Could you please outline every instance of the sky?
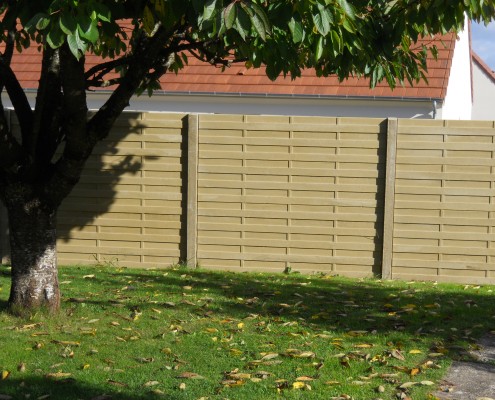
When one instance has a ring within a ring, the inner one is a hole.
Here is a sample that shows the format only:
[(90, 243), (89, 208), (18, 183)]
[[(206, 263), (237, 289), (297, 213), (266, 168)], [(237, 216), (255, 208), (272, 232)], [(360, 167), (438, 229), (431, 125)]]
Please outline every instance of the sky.
[(475, 52), (490, 66), (492, 70), (495, 70), (495, 22), (493, 22), (486, 27), (482, 24), (472, 23), (472, 47)]

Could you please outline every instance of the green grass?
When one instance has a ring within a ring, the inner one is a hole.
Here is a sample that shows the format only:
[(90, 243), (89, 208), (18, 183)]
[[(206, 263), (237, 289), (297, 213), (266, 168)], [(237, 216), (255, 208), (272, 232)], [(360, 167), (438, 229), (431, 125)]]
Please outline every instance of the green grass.
[[(60, 269), (60, 279), (63, 295), (63, 304), (61, 314), (50, 319), (41, 313), (22, 318), (11, 316), (6, 310), (9, 286), (9, 271), (1, 266), (0, 274), (0, 395), (17, 399), (172, 399), (270, 399), (274, 398), (349, 399), (396, 399), (398, 393), (403, 392), (413, 399), (427, 399), (453, 359), (467, 357), (466, 352), (480, 336), (495, 329), (494, 287), (347, 279), (320, 275), (224, 273), (185, 269), (139, 270), (102, 267), (73, 267)], [(405, 382), (417, 382), (412, 386), (400, 389)]]

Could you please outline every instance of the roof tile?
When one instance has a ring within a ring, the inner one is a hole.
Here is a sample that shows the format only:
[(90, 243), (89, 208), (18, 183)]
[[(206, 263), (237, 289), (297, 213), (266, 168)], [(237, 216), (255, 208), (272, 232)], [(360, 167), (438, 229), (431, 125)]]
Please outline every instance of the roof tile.
[[(162, 89), (166, 92), (211, 93), (229, 93), (234, 94), (246, 93), (272, 95), (312, 95), (335, 96), (371, 96), (376, 97), (445, 98), (455, 42), (455, 34), (449, 34), (434, 40), (428, 39), (438, 47), (438, 60), (430, 59), (428, 63), (428, 70), (427, 75), (429, 83), (419, 82), (412, 87), (406, 83), (404, 87), (399, 85), (392, 91), (385, 82), (379, 83), (374, 91), (369, 88), (369, 80), (362, 78), (356, 78), (352, 77), (341, 82), (334, 76), (323, 78), (317, 78), (312, 70), (304, 70), (301, 77), (295, 80), (281, 77), (273, 82), (266, 77), (264, 68), (257, 69), (247, 69), (242, 65), (236, 64), (222, 72), (221, 68), (202, 63), (194, 58), (189, 58), (189, 64), (178, 75), (171, 73), (164, 75), (161, 80)], [(19, 54), (15, 54), (12, 61), (12, 67), (24, 88), (29, 89), (37, 89), (41, 63), (41, 57), (36, 47), (31, 47)], [(98, 62), (99, 58), (89, 54), (86, 60), (88, 69)]]

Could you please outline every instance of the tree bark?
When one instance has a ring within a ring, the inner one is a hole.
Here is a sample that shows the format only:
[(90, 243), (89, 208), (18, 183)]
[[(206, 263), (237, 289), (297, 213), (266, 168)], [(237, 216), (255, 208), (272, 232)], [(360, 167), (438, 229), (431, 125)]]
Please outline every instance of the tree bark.
[(56, 246), (56, 210), (50, 207), (44, 206), (40, 201), (36, 200), (15, 202), (18, 204), (7, 204), (9, 221), (12, 271), (12, 280), (9, 305), (13, 312), (38, 309), (45, 309), (52, 313), (58, 311), (60, 306), (60, 294), (58, 280)]

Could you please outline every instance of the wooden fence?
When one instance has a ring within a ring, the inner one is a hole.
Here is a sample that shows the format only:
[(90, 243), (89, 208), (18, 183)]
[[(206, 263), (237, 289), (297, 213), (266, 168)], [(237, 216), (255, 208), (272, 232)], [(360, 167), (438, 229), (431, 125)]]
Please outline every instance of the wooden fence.
[[(61, 208), (59, 215), (59, 264), (117, 263), (123, 266), (162, 267), (181, 262), (213, 269), (320, 272), (360, 277), (375, 275), (391, 278), (480, 283), (495, 283), (495, 122), (383, 119), (144, 113), (126, 113), (119, 119), (110, 136), (97, 148), (80, 183)], [(4, 213), (0, 221), (2, 256), (7, 255)]]

